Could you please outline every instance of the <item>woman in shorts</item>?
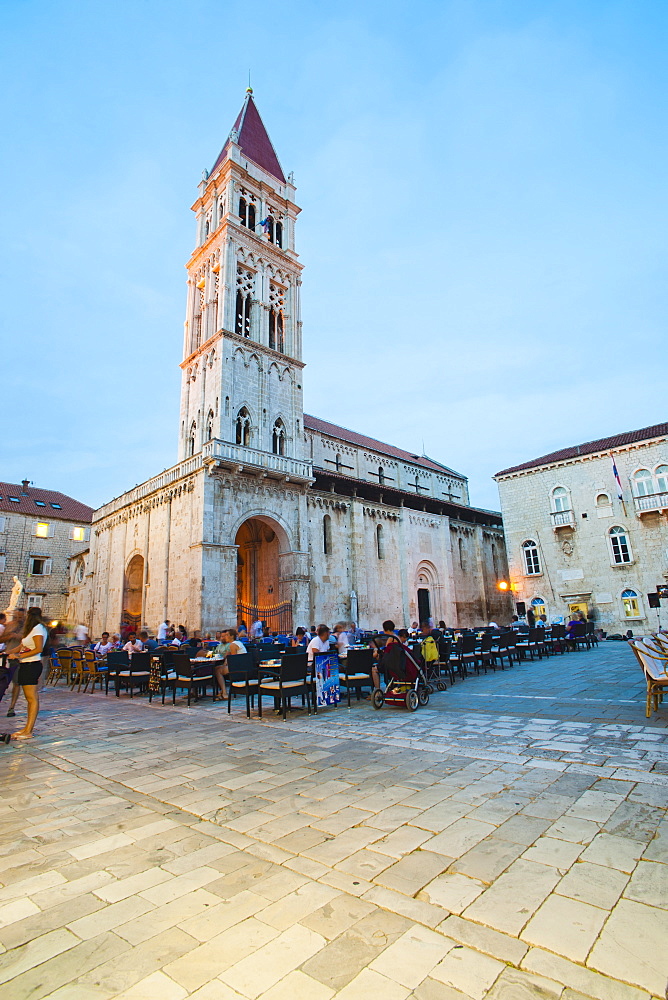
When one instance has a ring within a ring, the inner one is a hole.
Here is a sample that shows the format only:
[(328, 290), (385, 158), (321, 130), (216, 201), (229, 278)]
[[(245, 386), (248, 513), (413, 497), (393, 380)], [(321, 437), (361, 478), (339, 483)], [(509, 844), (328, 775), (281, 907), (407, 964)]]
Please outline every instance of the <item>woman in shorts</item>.
[(16, 681), (23, 691), (27, 705), (27, 718), (24, 728), (13, 734), (12, 739), (26, 739), (32, 737), (39, 709), (38, 684), (42, 669), (42, 656), (46, 648), (48, 630), (42, 619), (41, 608), (31, 607), (26, 614), (22, 643), (14, 657), (20, 662), (16, 674)]

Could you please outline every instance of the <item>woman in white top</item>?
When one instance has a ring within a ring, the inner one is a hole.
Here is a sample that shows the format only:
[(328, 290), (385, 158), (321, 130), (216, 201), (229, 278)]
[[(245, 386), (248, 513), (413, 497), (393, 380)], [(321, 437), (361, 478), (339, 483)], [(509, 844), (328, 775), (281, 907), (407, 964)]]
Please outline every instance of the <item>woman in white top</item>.
[(26, 614), (22, 643), (18, 650), (13, 654), (13, 658), (20, 661), (16, 678), (17, 682), (22, 688), (27, 704), (27, 717), (25, 727), (12, 735), (12, 739), (26, 739), (32, 736), (39, 709), (38, 684), (42, 669), (42, 657), (48, 637), (48, 630), (43, 622), (41, 608), (31, 607)]
[(237, 630), (233, 628), (223, 631), (221, 638), (223, 643), (229, 644), (226, 656), (225, 661), (214, 665), (214, 671), (220, 692), (220, 695), (213, 700), (227, 700), (228, 696), (226, 692), (225, 677), (229, 673), (228, 662), (228, 657), (248, 652), (245, 646), (237, 637)]

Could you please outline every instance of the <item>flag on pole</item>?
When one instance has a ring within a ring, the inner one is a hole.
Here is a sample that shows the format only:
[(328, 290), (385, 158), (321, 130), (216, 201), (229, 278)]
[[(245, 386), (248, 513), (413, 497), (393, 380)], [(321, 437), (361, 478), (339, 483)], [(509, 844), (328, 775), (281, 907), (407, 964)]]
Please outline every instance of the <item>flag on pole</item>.
[(622, 485), (618, 471), (612, 452), (610, 456), (612, 461), (613, 474), (618, 485), (619, 491), (618, 496), (620, 500), (623, 500), (623, 490)]

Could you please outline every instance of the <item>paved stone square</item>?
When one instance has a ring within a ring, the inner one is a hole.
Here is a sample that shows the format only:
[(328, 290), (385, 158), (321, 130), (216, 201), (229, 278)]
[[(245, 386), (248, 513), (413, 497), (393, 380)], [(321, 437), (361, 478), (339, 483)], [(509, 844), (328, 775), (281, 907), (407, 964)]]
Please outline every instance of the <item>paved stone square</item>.
[[(241, 701), (231, 711), (208, 700), (192, 707), (47, 688), (33, 741), (0, 749), (4, 771), (0, 823), (0, 982), (11, 999), (106, 1000), (177, 1000), (190, 996), (203, 1000), (328, 1000), (332, 997), (434, 1000), (554, 1000), (644, 1000), (665, 995), (668, 972), (668, 736), (668, 707), (646, 721), (643, 679), (626, 645), (609, 643), (589, 652), (582, 651), (459, 681), (415, 714), (362, 702), (309, 716), (294, 711), (286, 724), (273, 716), (247, 721)], [(23, 703), (6, 728), (21, 728)]]

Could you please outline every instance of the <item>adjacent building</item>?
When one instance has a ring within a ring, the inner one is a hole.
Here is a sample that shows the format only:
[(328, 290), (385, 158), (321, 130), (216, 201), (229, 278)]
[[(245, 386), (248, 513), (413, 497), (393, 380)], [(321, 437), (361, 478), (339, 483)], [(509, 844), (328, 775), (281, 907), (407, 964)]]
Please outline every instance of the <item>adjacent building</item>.
[(15, 575), (25, 587), (20, 603), (24, 607), (40, 606), (48, 619), (60, 619), (66, 616), (68, 595), (71, 578), (83, 581), (85, 555), (89, 543), (92, 508), (62, 493), (33, 487), (29, 481), (25, 480), (20, 484), (0, 483), (0, 611), (8, 605)]
[(285, 175), (250, 92), (211, 172), (205, 172), (193, 210), (197, 221), (196, 247), (188, 263), (177, 465), (101, 507), (94, 515), (90, 550), (82, 579), (72, 587), (72, 616), (87, 623), (96, 634), (124, 623), (154, 627), (165, 618), (205, 631), (258, 616), (277, 629), (342, 619), (377, 628), (388, 615), (401, 623), (434, 616), (455, 624), (472, 624), (508, 614), (509, 606), (496, 583), (508, 573), (500, 514), (470, 507), (466, 477), (428, 456), (414, 454), (303, 413), (302, 327), (300, 305), (302, 267), (295, 247), (298, 212), (293, 174)]
[[(668, 427), (665, 423), (570, 447), (496, 473), (507, 543), (513, 598), (552, 618), (563, 617), (578, 607), (609, 632), (657, 628), (660, 610), (655, 608), (657, 588), (668, 584)], [(668, 624), (668, 600), (663, 605), (662, 624)]]

